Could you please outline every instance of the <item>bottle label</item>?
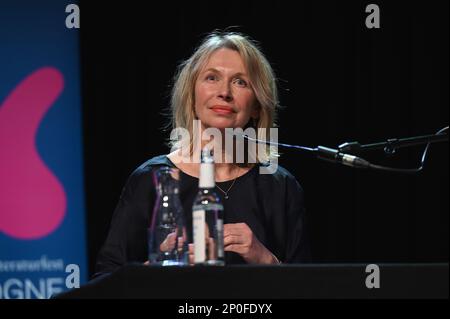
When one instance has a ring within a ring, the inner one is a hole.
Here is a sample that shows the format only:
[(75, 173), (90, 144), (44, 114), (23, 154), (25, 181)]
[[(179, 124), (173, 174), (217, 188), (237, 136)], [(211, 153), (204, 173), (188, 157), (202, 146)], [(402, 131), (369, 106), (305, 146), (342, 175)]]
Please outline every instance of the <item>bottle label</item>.
[(217, 241), (218, 250), (217, 252), (219, 260), (224, 258), (224, 251), (223, 232), (223, 221), (222, 219), (218, 219), (216, 223), (216, 228), (218, 236)]
[(201, 163), (200, 165), (199, 188), (214, 188), (215, 186), (214, 171), (214, 163)]
[(205, 262), (206, 258), (205, 253), (205, 230), (206, 232), (205, 226), (206, 222), (205, 217), (205, 210), (193, 210), (193, 233), (194, 255), (194, 263), (201, 263)]

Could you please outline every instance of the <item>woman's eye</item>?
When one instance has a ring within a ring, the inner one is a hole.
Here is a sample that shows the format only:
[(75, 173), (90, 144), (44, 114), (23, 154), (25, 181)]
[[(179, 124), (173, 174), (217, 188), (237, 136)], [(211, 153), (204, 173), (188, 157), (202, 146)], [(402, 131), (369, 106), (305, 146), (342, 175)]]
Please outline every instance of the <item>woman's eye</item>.
[(238, 78), (234, 80), (235, 84), (239, 85), (237, 86), (245, 87), (247, 86), (247, 82), (245, 80)]
[(210, 81), (214, 81), (218, 78), (214, 75), (207, 75), (206, 78), (206, 80)]

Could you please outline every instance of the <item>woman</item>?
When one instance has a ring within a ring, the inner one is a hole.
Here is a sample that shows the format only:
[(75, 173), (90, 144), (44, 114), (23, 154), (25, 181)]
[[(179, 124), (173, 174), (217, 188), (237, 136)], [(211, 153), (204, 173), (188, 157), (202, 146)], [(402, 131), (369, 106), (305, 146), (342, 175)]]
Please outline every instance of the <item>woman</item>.
[[(180, 196), (185, 212), (190, 212), (198, 187), (200, 149), (207, 143), (221, 147), (222, 155), (216, 160), (215, 171), (216, 188), (224, 204), (224, 246), (227, 264), (245, 263), (254, 264), (270, 264), (306, 262), (309, 258), (309, 249), (306, 237), (303, 192), (296, 180), (288, 171), (278, 165), (274, 174), (260, 174), (260, 169), (278, 155), (270, 148), (264, 152), (247, 156), (244, 163), (239, 163), (225, 146), (225, 128), (258, 128), (259, 137), (264, 136), (274, 125), (278, 103), (275, 77), (272, 69), (264, 56), (254, 43), (245, 36), (235, 33), (213, 33), (206, 38), (191, 57), (181, 65), (174, 84), (171, 103), (172, 113), (172, 128), (182, 128), (189, 132), (188, 137), (198, 137), (211, 128), (219, 130), (222, 137), (205, 140), (199, 139), (199, 147), (189, 139), (184, 138), (170, 141), (173, 151), (169, 154), (155, 157), (144, 163), (131, 174), (123, 190), (111, 224), (109, 235), (99, 255), (97, 269), (99, 273), (109, 272), (129, 262), (144, 262), (147, 258), (147, 227), (155, 196), (151, 175), (153, 168), (165, 165), (178, 168), (182, 172), (183, 180), (180, 191)], [(200, 125), (198, 130), (194, 130), (196, 122)], [(246, 150), (252, 149), (248, 144)]]

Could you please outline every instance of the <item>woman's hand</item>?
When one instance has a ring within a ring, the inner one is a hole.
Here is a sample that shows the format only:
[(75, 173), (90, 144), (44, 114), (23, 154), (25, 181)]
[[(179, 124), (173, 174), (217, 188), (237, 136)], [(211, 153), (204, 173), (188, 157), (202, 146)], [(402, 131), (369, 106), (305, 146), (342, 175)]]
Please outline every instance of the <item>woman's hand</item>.
[(246, 223), (236, 223), (234, 224), (224, 224), (224, 250), (237, 253), (241, 255), (247, 263), (268, 264), (278, 264), (280, 263), (276, 257), (259, 241), (248, 226)]
[[(240, 254), (247, 263), (264, 264), (278, 264), (280, 263), (276, 257), (259, 241), (248, 226), (246, 223), (236, 223), (234, 224), (224, 224), (224, 250), (234, 252)], [(176, 243), (175, 239), (176, 239), (175, 233), (170, 233), (160, 246), (161, 251), (167, 251), (174, 248)], [(194, 263), (194, 248), (192, 243), (188, 245), (189, 262), (192, 266)], [(182, 238), (179, 239), (179, 244), (183, 242)], [(206, 240), (209, 238), (208, 234), (205, 234)], [(214, 251), (213, 249), (209, 249), (210, 253)], [(147, 262), (144, 264), (148, 264), (148, 260)]]

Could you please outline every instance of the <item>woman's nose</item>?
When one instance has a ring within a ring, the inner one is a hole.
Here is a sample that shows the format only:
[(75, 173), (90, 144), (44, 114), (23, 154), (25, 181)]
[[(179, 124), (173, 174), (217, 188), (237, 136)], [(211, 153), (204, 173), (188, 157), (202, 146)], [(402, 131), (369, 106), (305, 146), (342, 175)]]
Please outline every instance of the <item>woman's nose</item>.
[(223, 99), (224, 101), (229, 102), (233, 100), (233, 98), (230, 86), (228, 83), (223, 83), (219, 89), (218, 97)]

